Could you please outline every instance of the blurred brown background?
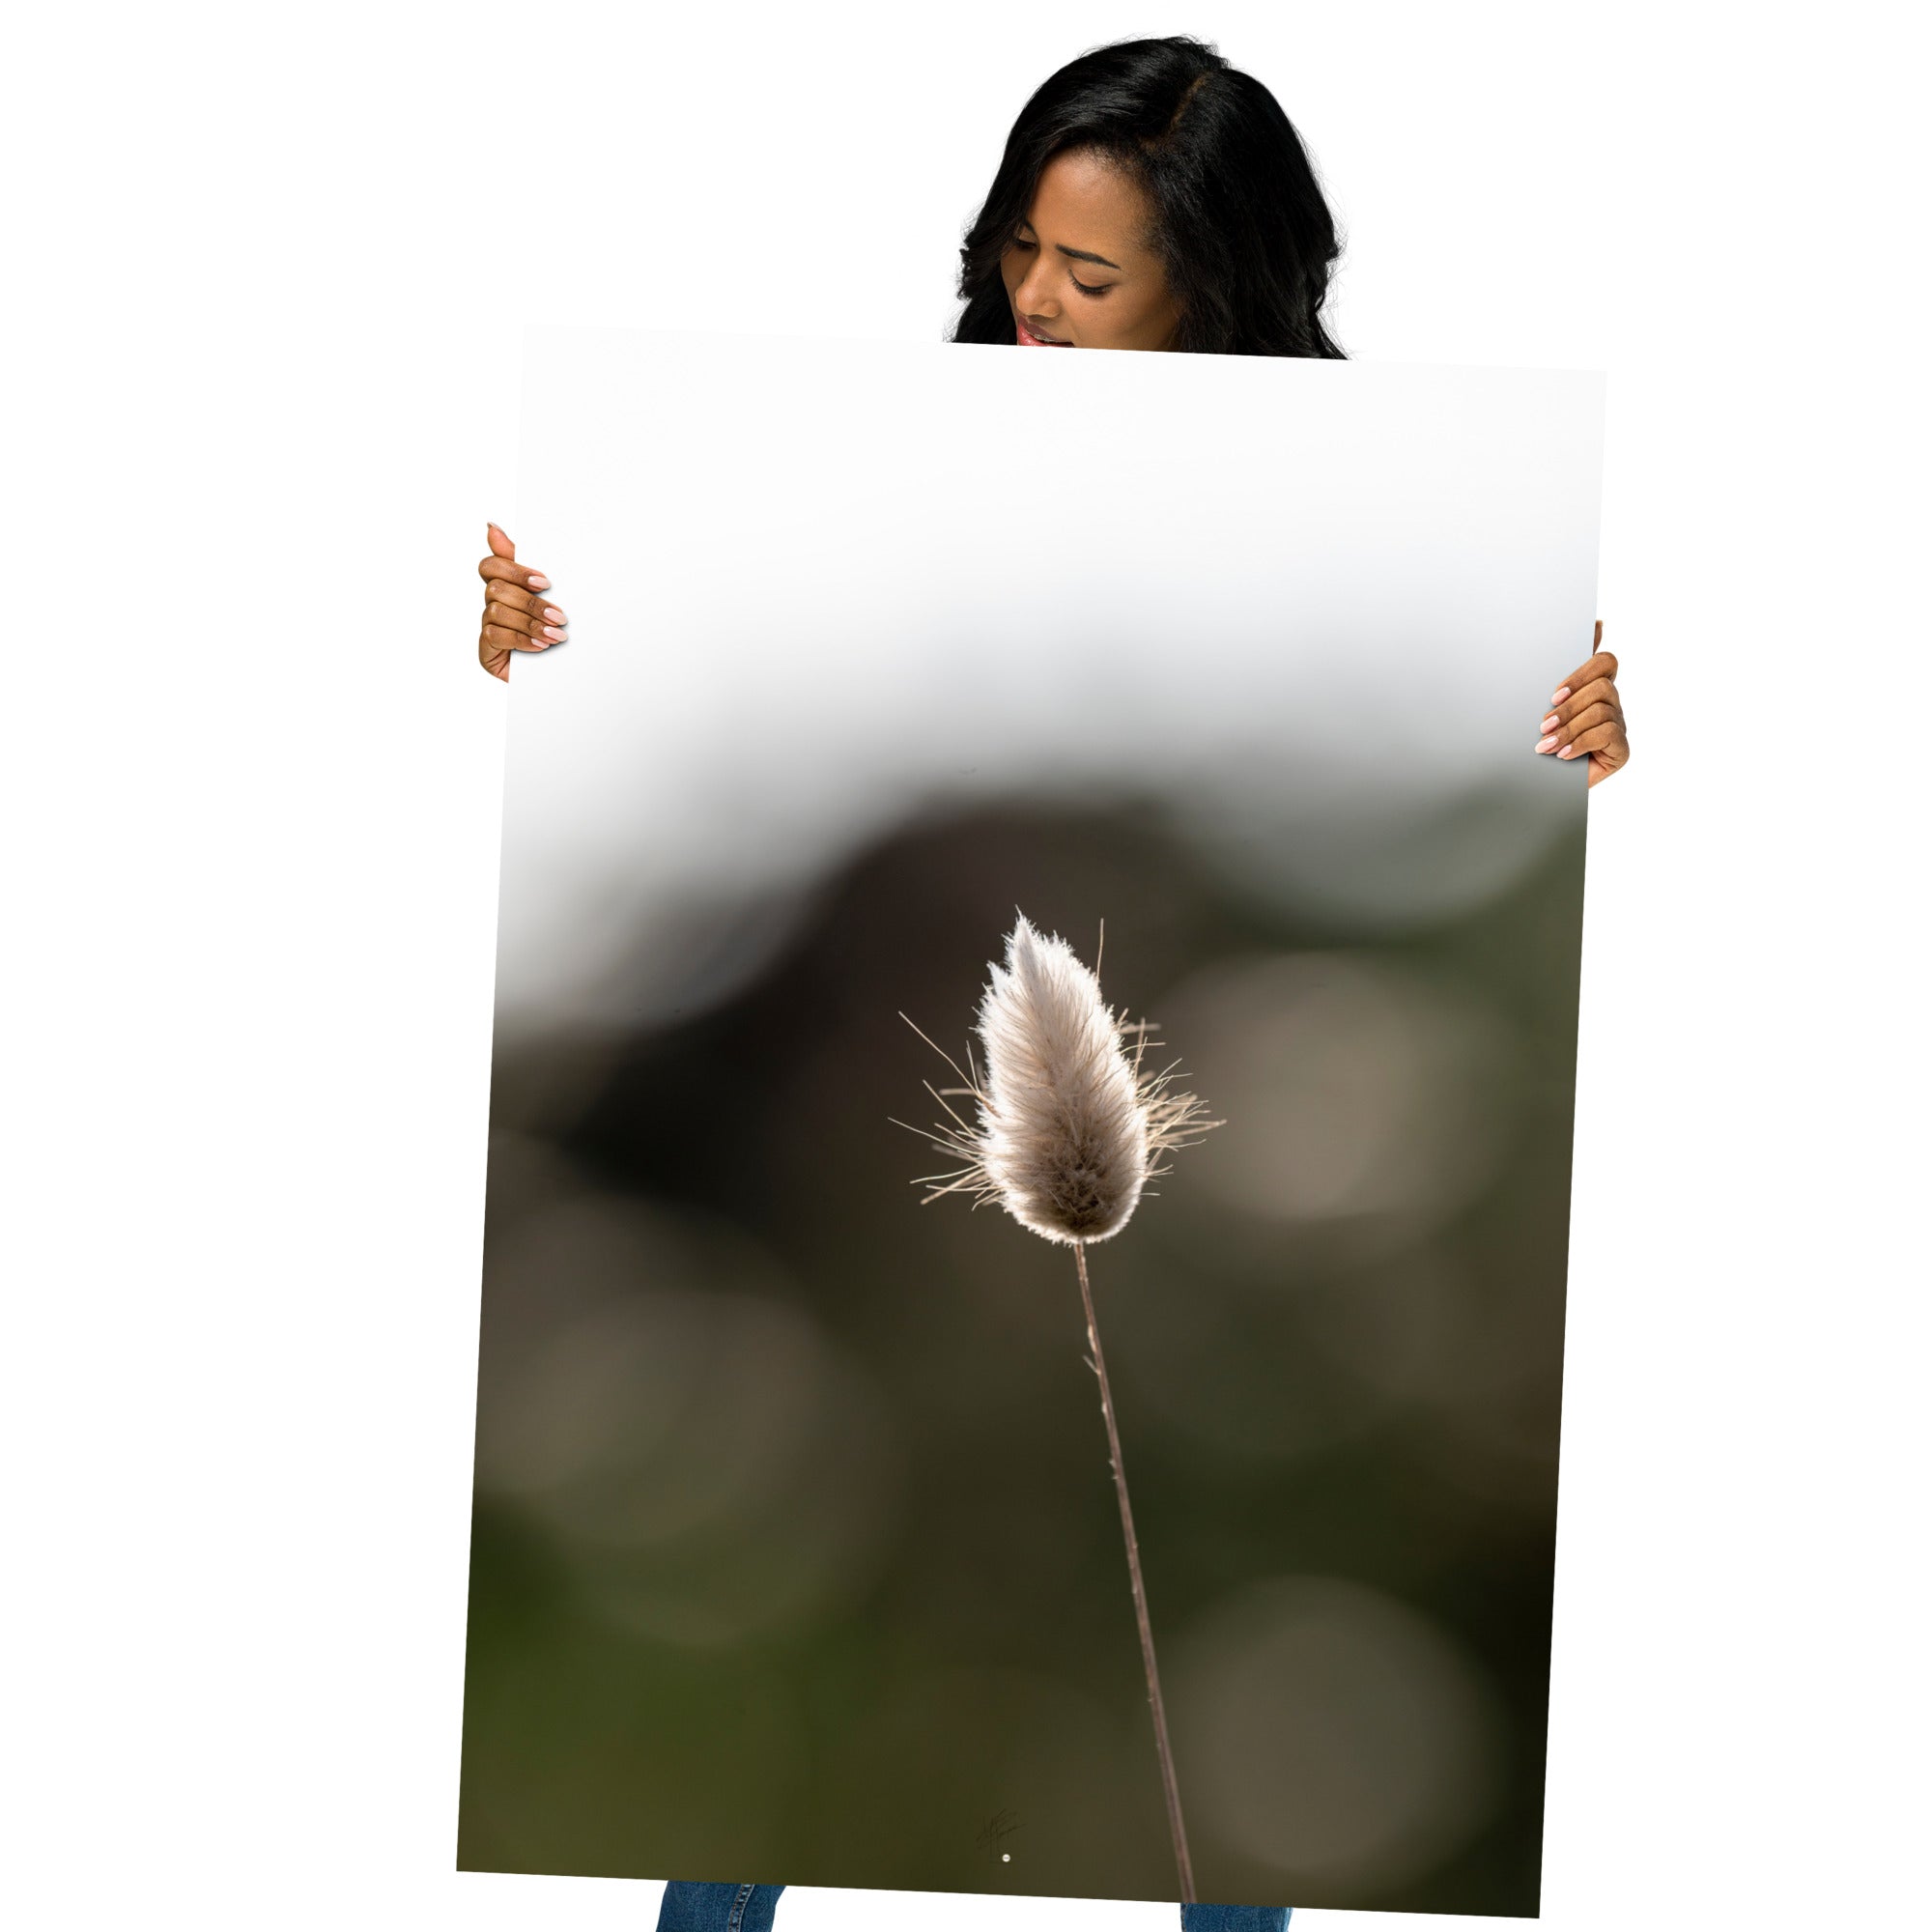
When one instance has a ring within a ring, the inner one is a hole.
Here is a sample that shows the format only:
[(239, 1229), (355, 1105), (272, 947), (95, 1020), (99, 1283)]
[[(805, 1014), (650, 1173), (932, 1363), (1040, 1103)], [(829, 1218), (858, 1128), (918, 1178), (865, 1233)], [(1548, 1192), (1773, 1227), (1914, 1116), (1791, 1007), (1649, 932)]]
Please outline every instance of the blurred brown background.
[[(1422, 867), (1407, 916), (1356, 916), (1271, 872), (1255, 831), (1184, 829), (1155, 800), (1030, 801), (905, 822), (799, 894), (684, 906), (638, 936), (658, 991), (639, 1025), (499, 1039), (493, 1100), (459, 1863), (475, 1869), (1163, 1898), (1177, 1893), (1105, 1439), (1070, 1255), (957, 1198), (922, 1208), (910, 1179), (950, 1164), (888, 1119), (925, 1122), (946, 1071), (899, 1011), (957, 1055), (1015, 907), (1091, 958), (1104, 917), (1106, 997), (1151, 1019), (1225, 1125), (1190, 1151), (1092, 1263), (1201, 1894), (1213, 1900), (1531, 1915), (1538, 1898), (1582, 856), (1580, 795), (1571, 819), (1511, 825), (1508, 795), (1463, 802), (1480, 842), (1528, 854), (1496, 888), (1439, 915)], [(1271, 826), (1283, 851), (1336, 841), (1332, 824)], [(686, 989), (663, 1015), (668, 956)]]

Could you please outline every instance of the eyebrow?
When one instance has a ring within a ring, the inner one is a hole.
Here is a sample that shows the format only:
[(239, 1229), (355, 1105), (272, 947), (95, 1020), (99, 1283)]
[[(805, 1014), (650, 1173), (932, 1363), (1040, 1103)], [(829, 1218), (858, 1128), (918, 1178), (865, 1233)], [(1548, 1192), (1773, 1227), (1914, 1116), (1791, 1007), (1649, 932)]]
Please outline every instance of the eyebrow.
[[(1057, 252), (1071, 259), (1105, 267), (1123, 272), (1120, 266), (1094, 252), (1071, 248), (1062, 244), (1056, 244)], [(1020, 225), (1032, 229), (1034, 224), (1023, 219)]]

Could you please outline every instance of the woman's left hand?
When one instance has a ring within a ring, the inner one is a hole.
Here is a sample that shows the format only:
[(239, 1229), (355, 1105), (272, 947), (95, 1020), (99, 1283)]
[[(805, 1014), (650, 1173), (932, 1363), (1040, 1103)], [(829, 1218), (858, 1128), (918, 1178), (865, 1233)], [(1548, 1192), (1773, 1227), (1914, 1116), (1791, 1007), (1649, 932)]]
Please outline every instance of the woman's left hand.
[[(1535, 747), (1537, 753), (1552, 753), (1565, 760), (1586, 755), (1590, 766), (1586, 789), (1622, 768), (1630, 755), (1625, 722), (1615, 681), (1618, 667), (1615, 656), (1598, 649), (1593, 657), (1571, 672), (1556, 689), (1541, 727), (1545, 734)], [(1604, 624), (1596, 623), (1593, 644), (1601, 646)]]

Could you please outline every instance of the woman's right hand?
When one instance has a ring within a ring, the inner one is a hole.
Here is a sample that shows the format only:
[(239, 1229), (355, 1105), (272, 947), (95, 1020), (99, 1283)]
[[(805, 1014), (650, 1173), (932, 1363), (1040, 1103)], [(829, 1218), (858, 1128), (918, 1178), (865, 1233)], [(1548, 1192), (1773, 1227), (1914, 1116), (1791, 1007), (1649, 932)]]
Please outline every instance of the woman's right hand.
[(489, 554), (478, 563), (479, 574), (486, 582), (486, 599), (479, 643), (479, 660), (488, 673), (507, 681), (511, 652), (521, 650), (541, 651), (567, 638), (567, 621), (562, 611), (548, 601), (550, 579), (515, 561), (515, 546), (497, 526), (488, 525)]

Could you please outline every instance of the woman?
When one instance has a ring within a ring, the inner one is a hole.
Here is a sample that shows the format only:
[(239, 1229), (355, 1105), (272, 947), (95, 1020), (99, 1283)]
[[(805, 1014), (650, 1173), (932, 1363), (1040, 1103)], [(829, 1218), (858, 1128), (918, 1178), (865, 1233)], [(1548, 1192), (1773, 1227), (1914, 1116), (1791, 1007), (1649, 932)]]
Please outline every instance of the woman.
[[(1122, 43), (1085, 54), (1051, 76), (1022, 108), (982, 209), (961, 246), (960, 313), (952, 340), (1024, 346), (1340, 357), (1321, 320), (1330, 270), (1340, 251), (1332, 220), (1294, 129), (1269, 92), (1204, 43), (1179, 37)], [(1588, 760), (1590, 786), (1622, 767), (1629, 753), (1611, 655), (1598, 651), (1562, 677), (1542, 714), (1535, 753)], [(512, 542), (493, 525), (480, 570), (488, 587), (479, 654), (485, 669), (506, 679), (513, 651), (546, 649), (568, 637), (564, 611), (548, 601), (549, 579), (516, 562)], [(659, 1932), (769, 1932), (781, 1886), (670, 1883)], [(1289, 1908), (1184, 1905), (1183, 1932), (1281, 1932)]]

